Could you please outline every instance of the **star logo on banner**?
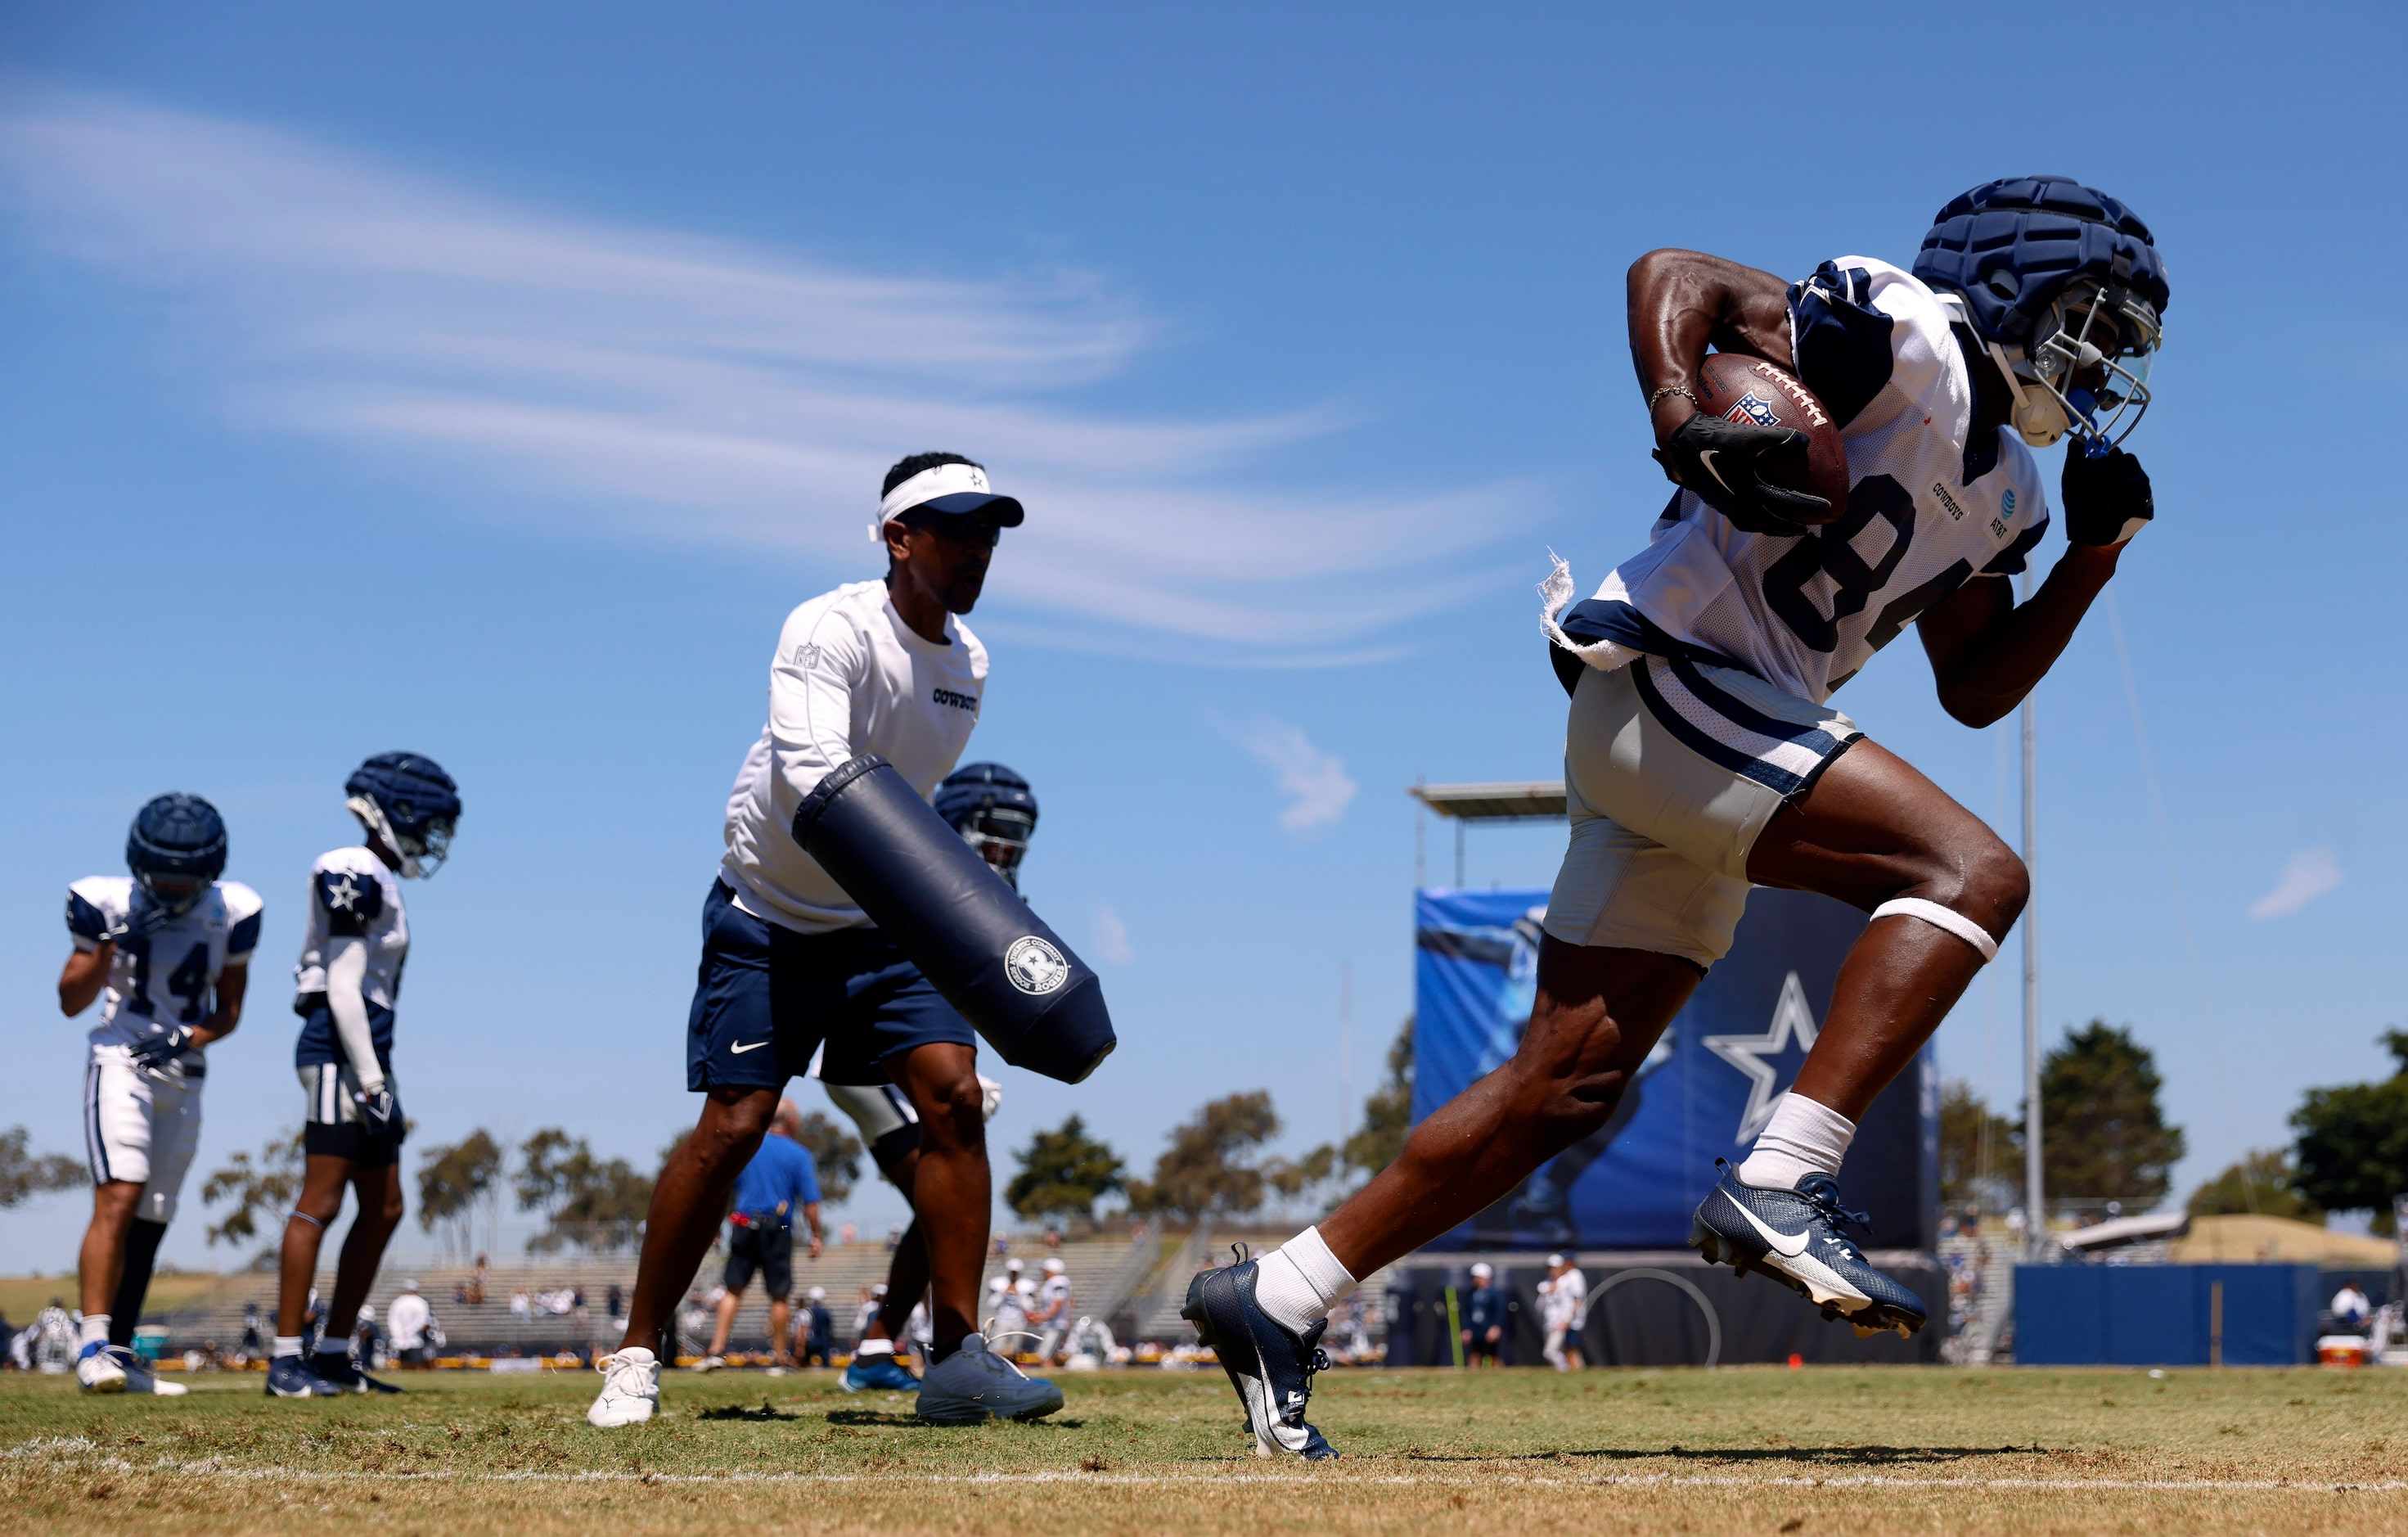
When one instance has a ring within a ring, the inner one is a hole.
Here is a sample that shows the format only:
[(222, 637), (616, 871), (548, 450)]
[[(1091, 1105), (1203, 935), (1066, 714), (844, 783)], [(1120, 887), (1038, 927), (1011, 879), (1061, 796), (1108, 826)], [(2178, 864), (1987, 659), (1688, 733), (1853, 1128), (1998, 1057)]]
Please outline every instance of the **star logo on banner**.
[(347, 873), (338, 881), (331, 883), (326, 887), (326, 902), (330, 911), (356, 912), (360, 890), (352, 876)]
[(1793, 970), (1786, 976), (1766, 1031), (1756, 1035), (1712, 1035), (1701, 1038), (1701, 1045), (1750, 1078), (1750, 1093), (1734, 1142), (1742, 1144), (1752, 1141), (1767, 1123), (1784, 1085), (1792, 1081), (1816, 1041), (1817, 1025), (1808, 1006), (1799, 975)]

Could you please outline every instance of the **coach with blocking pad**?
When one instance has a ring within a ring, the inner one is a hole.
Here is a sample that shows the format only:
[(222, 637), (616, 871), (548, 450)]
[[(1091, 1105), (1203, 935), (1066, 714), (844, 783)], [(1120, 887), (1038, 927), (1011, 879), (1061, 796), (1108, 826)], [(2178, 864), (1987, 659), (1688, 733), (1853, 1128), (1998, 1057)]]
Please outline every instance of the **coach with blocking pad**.
[(921, 1417), (944, 1422), (1037, 1417), (1061, 1407), (1062, 1396), (987, 1349), (975, 1316), (992, 1198), (971, 1011), (1010, 1058), (1075, 1079), (1110, 1047), (1110, 1029), (1089, 973), (927, 806), (926, 797), (959, 760), (980, 714), (989, 668), (985, 649), (960, 621), (976, 604), (1001, 530), (1023, 523), (1021, 503), (992, 492), (982, 467), (955, 453), (919, 453), (889, 470), (872, 535), (886, 548), (885, 579), (842, 585), (789, 614), (771, 661), (767, 724), (741, 766), (726, 808), (724, 857), (702, 908), (703, 951), (687, 1031), (688, 1088), (707, 1096), (697, 1125), (668, 1161), (654, 1190), (622, 1349), (599, 1362), (607, 1385), (587, 1417), (599, 1428), (649, 1421), (658, 1399), (659, 1343), (717, 1228), (737, 1177), (760, 1144), (785, 1083), (824, 1048), (821, 1076), (836, 1084), (895, 1083), (919, 1115), (922, 1143), (911, 1193), (928, 1251), (933, 1345), (917, 1402)]

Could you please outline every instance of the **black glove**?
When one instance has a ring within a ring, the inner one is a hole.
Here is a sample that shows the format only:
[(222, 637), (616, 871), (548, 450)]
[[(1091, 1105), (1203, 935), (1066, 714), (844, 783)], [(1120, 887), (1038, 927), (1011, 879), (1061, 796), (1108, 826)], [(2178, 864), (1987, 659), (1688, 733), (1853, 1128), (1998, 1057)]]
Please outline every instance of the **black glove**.
[(1808, 521), (1828, 521), (1833, 510), (1826, 499), (1767, 481), (1762, 475), (1764, 457), (1774, 452), (1794, 456), (1801, 465), (1810, 440), (1805, 433), (1729, 421), (1699, 412), (1685, 420), (1654, 455), (1670, 480), (1695, 493), (1744, 531), (1793, 537), (1806, 533)]
[(399, 1102), (389, 1087), (380, 1087), (372, 1093), (364, 1089), (354, 1092), (354, 1102), (371, 1133), (378, 1136), (386, 1135), (401, 1126)]
[(194, 1031), (189, 1026), (176, 1025), (160, 1034), (147, 1038), (131, 1048), (132, 1060), (136, 1067), (147, 1070), (159, 1071), (167, 1068), (186, 1050), (191, 1049)]
[(2061, 481), (2061, 494), (2069, 539), (2074, 544), (2106, 546), (2124, 542), (2154, 517), (2151, 481), (2137, 458), (2117, 447), (2102, 456), (2091, 458), (2078, 440), (2068, 447)]
[(129, 939), (139, 941), (150, 937), (166, 925), (169, 920), (166, 911), (154, 902), (138, 898), (130, 905), (127, 915), (101, 936), (104, 942), (121, 944)]

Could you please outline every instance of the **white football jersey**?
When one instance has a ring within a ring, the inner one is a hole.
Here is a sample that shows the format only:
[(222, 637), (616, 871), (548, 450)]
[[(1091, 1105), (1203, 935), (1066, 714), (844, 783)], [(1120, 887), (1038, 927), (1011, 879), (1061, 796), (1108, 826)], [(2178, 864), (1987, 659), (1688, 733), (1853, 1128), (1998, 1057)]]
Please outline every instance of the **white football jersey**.
[(1640, 652), (1733, 664), (1804, 698), (1820, 704), (1925, 610), (1977, 575), (2012, 576), (2046, 529), (2049, 513), (2036, 462), (2016, 435), (2004, 428), (1968, 458), (1974, 395), (1963, 350), (1950, 332), (1951, 313), (1923, 282), (1899, 268), (1869, 257), (1842, 256), (1791, 291), (1796, 370), (1840, 421), (1852, 488), (1843, 516), (1800, 538), (1743, 532), (1693, 494), (1679, 492), (1654, 527), (1649, 547), (1611, 572), (1596, 596), (1564, 614), (1564, 630), (1580, 641), (1611, 639)]
[[(246, 964), (258, 942), (264, 905), (255, 891), (240, 883), (216, 882), (189, 910), (145, 936), (127, 936), (116, 942), (98, 1023), (88, 1033), (93, 1045), (130, 1046), (179, 1025), (195, 1025), (206, 1019), (215, 1007), (215, 985), (225, 966)], [(94, 876), (73, 883), (66, 902), (66, 923), (78, 952), (95, 951), (104, 937), (124, 927), (136, 903), (150, 904), (131, 876)]]
[(723, 871), (743, 911), (792, 929), (816, 933), (867, 924), (866, 915), (795, 840), (791, 829), (796, 811), (824, 776), (855, 755), (874, 753), (890, 762), (924, 799), (956, 765), (978, 719), (989, 668), (985, 649), (956, 617), (947, 617), (945, 643), (932, 643), (911, 630), (892, 605), (882, 581), (849, 583), (793, 610), (783, 626), (770, 672), (768, 722), (741, 766), (728, 801)]
[(305, 999), (326, 991), (324, 955), (330, 940), (355, 937), (366, 942), (367, 967), (361, 992), (370, 1007), (392, 1010), (397, 999), (410, 940), (399, 880), (376, 854), (360, 844), (325, 853), (313, 864), (303, 946), (295, 970), (296, 993)]

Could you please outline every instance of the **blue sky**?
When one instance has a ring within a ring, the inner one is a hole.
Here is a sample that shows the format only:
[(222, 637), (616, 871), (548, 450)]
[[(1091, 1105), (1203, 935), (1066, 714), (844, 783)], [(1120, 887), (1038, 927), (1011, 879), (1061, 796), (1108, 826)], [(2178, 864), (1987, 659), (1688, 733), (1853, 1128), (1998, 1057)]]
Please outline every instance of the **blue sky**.
[[(2160, 842), (2113, 632), (2098, 613), (2042, 690), (2041, 906), (2048, 1027), (2103, 1014), (2156, 1047), (2198, 1179), (2283, 1132), (2300, 1088), (2381, 1071), (2375, 1031), (2396, 1019), (2401, 827), (2374, 766), (2400, 760), (2401, 395), (2408, 341), (2381, 287), (2403, 246), (2397, 10), (2125, 7), (2084, 18), (2082, 42), (1931, 27), (1928, 10), (1871, 7), (1758, 43), (1727, 10), (1634, 20), (1599, 9), (1230, 7), (1177, 17), (1109, 8), (416, 7), (406, 12), (168, 3), (134, 22), (75, 7), (0, 14), (1, 703), (14, 727), (0, 765), (2, 1125), (73, 1150), (82, 1031), (54, 1013), (63, 885), (116, 866), (133, 808), (170, 786), (214, 797), (268, 913), (250, 1025), (214, 1056), (201, 1169), (294, 1121), (286, 976), (308, 861), (351, 834), (338, 783), (363, 754), (407, 746), (451, 767), (468, 805), (452, 866), (420, 888), (397, 1074), (424, 1139), (561, 1124), (641, 1160), (685, 1120), (681, 1031), (726, 784), (760, 722), (767, 650), (792, 604), (877, 567), (864, 530), (884, 465), (925, 446), (969, 452), (1030, 505), (974, 620), (996, 664), (974, 753), (1026, 772), (1045, 807), (1027, 890), (1104, 972), (1126, 1043), (1081, 1090), (1010, 1073), (1001, 1143), (1078, 1109), (1139, 1164), (1204, 1096), (1269, 1085), (1300, 1143), (1336, 1131), (1340, 970), (1352, 965), (1357, 1098), (1409, 1002), (1413, 781), (1554, 775), (1563, 707), (1536, 635), (1534, 587), (1554, 547), (1587, 585), (1640, 543), (1663, 494), (1626, 358), (1620, 274), (1652, 246), (1693, 245), (1790, 275), (1848, 251), (1905, 260), (1945, 197), (1995, 175), (2065, 171), (2119, 194), (2154, 224), (2174, 284), (2158, 403), (2137, 438), (2161, 509), (2113, 589), (2170, 835)], [(1856, 719), (2014, 837), (2011, 744), (1946, 721), (1914, 647), (1899, 646), (1840, 697)], [(2014, 1100), (2018, 1002), (2006, 967), (1942, 1030), (1942, 1068)], [(70, 1263), (79, 1197), (0, 1216), (10, 1265)], [(1559, 834), (1475, 835), (1470, 881), (1545, 884)], [(189, 1214), (167, 1254), (208, 1259)]]

